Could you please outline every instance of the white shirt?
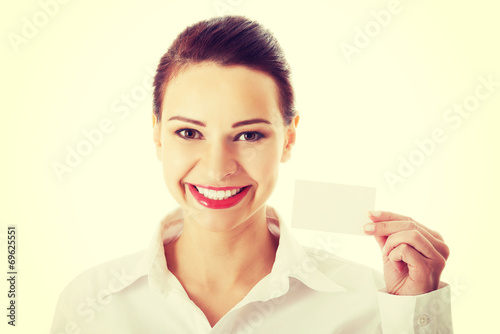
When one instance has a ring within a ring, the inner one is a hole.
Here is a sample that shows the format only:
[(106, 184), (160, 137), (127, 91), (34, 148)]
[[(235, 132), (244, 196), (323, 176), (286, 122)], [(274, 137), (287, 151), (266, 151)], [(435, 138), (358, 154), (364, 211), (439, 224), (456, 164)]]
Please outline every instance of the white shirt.
[(450, 287), (442, 282), (438, 290), (418, 296), (397, 296), (383, 292), (384, 283), (382, 274), (361, 265), (299, 245), (293, 237), (290, 229), (272, 207), (266, 206), (266, 214), (269, 231), (279, 237), (279, 244), (271, 273), (258, 282), (245, 297), (226, 314), (212, 328), (202, 311), (192, 302), (176, 277), (168, 270), (163, 245), (178, 238), (183, 230), (183, 213), (180, 207), (173, 211), (163, 219), (155, 236), (148, 248), (144, 251), (102, 264), (79, 275), (64, 289), (59, 298), (51, 330), (52, 334), (89, 333), (139, 333), (144, 334), (157, 333), (194, 334), (300, 333), (314, 334), (333, 333), (399, 333), (452, 333), (450, 298)]

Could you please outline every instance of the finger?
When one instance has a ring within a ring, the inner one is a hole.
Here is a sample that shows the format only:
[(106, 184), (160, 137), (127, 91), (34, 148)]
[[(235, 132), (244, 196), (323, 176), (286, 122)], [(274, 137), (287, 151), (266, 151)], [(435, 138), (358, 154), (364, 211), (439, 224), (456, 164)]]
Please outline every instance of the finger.
[(395, 233), (403, 231), (407, 231), (416, 230), (420, 232), (423, 236), (429, 240), (434, 248), (447, 260), (449, 256), (449, 249), (447, 245), (441, 240), (437, 238), (433, 235), (422, 225), (416, 222), (412, 221), (385, 221), (383, 222), (373, 223), (369, 223), (365, 225), (365, 233), (376, 236), (388, 236)]
[(370, 219), (375, 222), (378, 221), (382, 221), (401, 220), (414, 220), (410, 217), (391, 212), (387, 211), (368, 211)]
[(392, 234), (388, 236), (386, 242), (382, 251), (383, 256), (387, 256), (392, 250), (401, 244), (407, 244), (411, 246), (415, 249), (425, 257), (429, 259), (433, 259), (442, 256), (433, 245), (423, 234), (416, 230), (412, 230), (410, 231), (403, 231)]
[(421, 254), (408, 244), (402, 244), (395, 248), (389, 253), (388, 258), (395, 268), (400, 272), (407, 266), (409, 271), (419, 267), (419, 264), (427, 260)]
[(376, 240), (381, 250), (382, 249), (385, 245), (387, 238), (386, 236), (375, 236), (375, 240)]
[(398, 261), (393, 260), (389, 260), (389, 261), (397, 271), (401, 273), (402, 272), (406, 269), (404, 268), (408, 268), (407, 264), (403, 261), (396, 260)]
[(394, 233), (406, 230), (415, 230), (419, 228), (419, 224), (415, 221), (399, 220), (394, 221), (383, 221), (371, 223), (364, 224), (364, 229), (367, 234), (382, 236), (387, 236)]
[(445, 261), (443, 258), (439, 257), (433, 260), (429, 260), (422, 256), (422, 254), (411, 246), (407, 244), (401, 244), (390, 252), (388, 256), (389, 261), (394, 265), (396, 269), (402, 268), (402, 262), (406, 263), (411, 276), (412, 276), (411, 272), (424, 277), (428, 276), (430, 272), (441, 272), (445, 266)]
[(419, 226), (427, 231), (436, 238), (444, 242), (444, 240), (440, 233), (429, 228), (424, 225), (419, 223), (410, 217), (391, 212), (385, 211), (368, 211), (370, 219), (375, 223), (386, 221), (399, 221), (414, 222)]

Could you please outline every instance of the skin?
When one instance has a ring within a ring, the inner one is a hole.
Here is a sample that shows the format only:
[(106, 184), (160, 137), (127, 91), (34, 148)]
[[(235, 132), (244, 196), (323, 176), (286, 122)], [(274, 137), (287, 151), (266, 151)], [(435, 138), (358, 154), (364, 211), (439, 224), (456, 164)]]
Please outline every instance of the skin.
[[(289, 126), (285, 126), (278, 106), (277, 88), (272, 78), (266, 74), (241, 66), (224, 67), (211, 63), (185, 66), (167, 86), (163, 103), (161, 121), (153, 124), (153, 137), (157, 158), (162, 162), (165, 185), (184, 211), (184, 231), (178, 239), (164, 245), (168, 268), (177, 278), (191, 299), (204, 313), (212, 327), (264, 277), (270, 273), (274, 262), (278, 241), (268, 231), (265, 216), (265, 205), (277, 182), (279, 165), (289, 159), (296, 137), (297, 115)], [(439, 279), (449, 252), (440, 235), (407, 217), (389, 212), (371, 212), (369, 216), (372, 222), (365, 226), (365, 233), (374, 235), (381, 248), (384, 261), (384, 276), (389, 294), (414, 295), (430, 292), (438, 288)], [(216, 187), (251, 186), (245, 198), (235, 206), (227, 209), (211, 209), (198, 204), (188, 189), (188, 183)], [(236, 126), (238, 122), (259, 118), (267, 122)]]
[[(285, 127), (277, 102), (277, 88), (272, 78), (266, 74), (240, 66), (222, 67), (212, 63), (204, 63), (200, 65), (191, 65), (181, 71), (167, 86), (164, 99), (161, 122), (154, 125), (153, 136), (157, 157), (162, 162), (165, 182), (169, 191), (184, 211), (184, 230), (179, 239), (164, 246), (168, 268), (179, 280), (190, 297), (204, 313), (212, 326), (248, 293), (252, 287), (271, 271), (278, 243), (268, 230), (265, 215), (265, 204), (277, 182), (279, 165), (290, 158), (291, 149), (295, 141), (295, 130), (299, 120), (298, 115), (289, 127)], [(204, 207), (195, 200), (187, 187), (188, 183), (217, 187), (238, 186), (251, 186), (245, 198), (235, 206), (227, 209), (212, 209)], [(269, 122), (234, 127), (235, 123), (256, 118)], [(171, 117), (182, 117), (204, 123), (205, 127), (185, 120), (175, 119)], [(265, 136), (257, 140), (256, 132), (261, 133)], [(181, 131), (188, 128), (193, 130)]]
[(409, 217), (386, 211), (370, 211), (369, 216), (372, 222), (364, 226), (366, 233), (374, 236), (382, 251), (384, 274), (387, 292), (398, 295), (415, 295), (427, 293), (438, 289), (441, 275), (449, 255), (449, 249), (438, 232), (432, 230)]

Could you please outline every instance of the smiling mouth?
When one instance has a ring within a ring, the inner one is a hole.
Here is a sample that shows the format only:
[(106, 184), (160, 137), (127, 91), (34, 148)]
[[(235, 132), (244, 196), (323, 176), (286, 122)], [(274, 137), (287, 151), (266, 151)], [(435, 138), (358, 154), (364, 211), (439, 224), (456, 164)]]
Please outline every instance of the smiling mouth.
[(225, 200), (232, 197), (237, 195), (238, 194), (243, 190), (249, 186), (247, 186), (239, 188), (237, 188), (221, 190), (210, 189), (201, 187), (202, 186), (197, 186), (193, 185), (197, 192), (203, 196), (208, 199), (215, 200)]

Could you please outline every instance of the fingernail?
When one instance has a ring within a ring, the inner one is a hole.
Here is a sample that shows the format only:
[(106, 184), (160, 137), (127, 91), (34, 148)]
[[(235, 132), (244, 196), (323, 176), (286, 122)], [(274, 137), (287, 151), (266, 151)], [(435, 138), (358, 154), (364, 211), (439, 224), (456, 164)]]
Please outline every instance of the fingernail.
[(380, 217), (381, 213), (381, 211), (368, 211), (371, 216), (374, 217)]
[(375, 231), (375, 224), (371, 223), (368, 223), (364, 225), (364, 231), (366, 232), (370, 232), (370, 233)]

